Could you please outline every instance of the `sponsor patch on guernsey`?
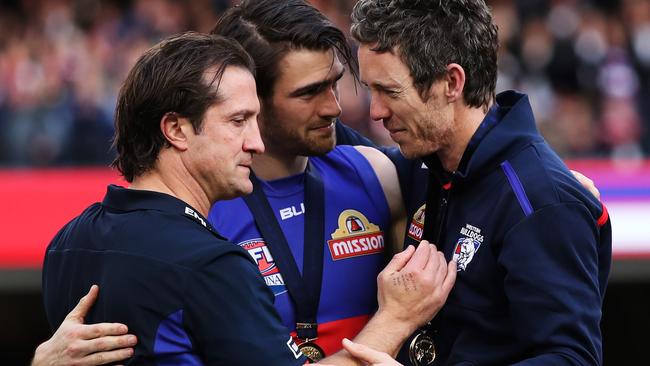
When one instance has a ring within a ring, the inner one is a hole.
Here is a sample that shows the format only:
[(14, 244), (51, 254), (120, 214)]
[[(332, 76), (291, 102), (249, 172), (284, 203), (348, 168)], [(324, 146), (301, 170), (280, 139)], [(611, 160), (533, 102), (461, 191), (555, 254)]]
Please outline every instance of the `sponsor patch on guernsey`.
[(256, 263), (266, 283), (275, 295), (278, 295), (286, 291), (284, 280), (265, 242), (260, 238), (255, 238), (237, 244), (247, 251)]
[(414, 240), (419, 241), (422, 239), (424, 222), (425, 220), (425, 215), (426, 205), (422, 205), (416, 212), (414, 215), (408, 230), (408, 236)]
[(384, 236), (379, 226), (372, 223), (359, 211), (348, 209), (340, 213), (338, 220), (338, 227), (331, 235), (332, 240), (328, 240), (329, 249), (333, 260), (338, 260), (383, 252), (384, 248)]

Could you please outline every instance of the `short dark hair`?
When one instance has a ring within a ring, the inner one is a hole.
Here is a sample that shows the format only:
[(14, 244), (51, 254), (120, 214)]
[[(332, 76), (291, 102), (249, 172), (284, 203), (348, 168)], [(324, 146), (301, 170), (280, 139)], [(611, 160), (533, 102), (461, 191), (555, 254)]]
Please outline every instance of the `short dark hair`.
[(257, 73), (256, 83), (258, 95), (263, 99), (272, 96), (274, 85), (278, 76), (278, 63), (291, 49), (325, 50), (334, 49), (342, 59), (343, 63), (347, 65), (354, 77), (358, 80), (358, 67), (345, 34), (314, 7), (302, 0), (244, 0), (238, 5), (227, 10), (217, 22), (211, 33), (233, 38), (237, 40), (252, 57), (256, 63)]
[[(254, 62), (238, 43), (225, 37), (187, 32), (163, 40), (145, 52), (130, 71), (120, 90), (116, 107), (114, 144), (118, 155), (111, 165), (119, 170), (128, 182), (132, 182), (134, 178), (153, 168), (162, 148), (170, 146), (160, 130), (160, 121), (166, 113), (174, 113), (189, 120), (196, 131), (200, 132), (205, 111), (213, 104), (219, 101), (218, 86), (224, 71), (229, 66), (237, 66), (247, 69), (254, 74)], [(206, 81), (206, 72), (215, 70), (215, 74), (211, 81)]]
[(463, 95), (466, 103), (474, 107), (486, 107), (494, 100), (497, 74), (497, 52), (498, 48), (497, 27), (493, 22), (489, 9), (483, 0), (360, 0), (353, 8), (351, 33), (354, 39), (363, 44), (373, 45), (372, 51), (383, 52), (396, 51), (410, 71), (415, 86), (423, 100), (427, 100), (429, 87), (444, 75), (448, 64), (456, 63), (462, 66), (466, 74), (466, 81)]

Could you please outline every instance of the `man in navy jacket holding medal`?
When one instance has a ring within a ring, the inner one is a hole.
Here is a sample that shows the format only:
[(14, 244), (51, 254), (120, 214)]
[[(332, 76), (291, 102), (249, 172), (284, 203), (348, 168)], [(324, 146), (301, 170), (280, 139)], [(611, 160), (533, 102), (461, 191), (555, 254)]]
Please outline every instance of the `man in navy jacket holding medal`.
[(362, 81), (371, 92), (371, 118), (382, 122), (407, 158), (424, 160), (425, 168), (418, 170), (410, 183), (412, 203), (408, 213), (412, 218), (407, 241), (426, 239), (438, 245), (448, 260), (457, 260), (459, 277), (442, 311), (408, 343), (401, 360), (418, 365), (602, 365), (601, 309), (611, 261), (611, 227), (606, 208), (582, 187), (538, 133), (528, 98), (512, 90), (495, 95), (497, 68), (497, 31), (486, 4), (481, 0), (430, 1), (426, 0), (359, 0), (353, 11), (352, 35), (361, 44), (358, 52)]

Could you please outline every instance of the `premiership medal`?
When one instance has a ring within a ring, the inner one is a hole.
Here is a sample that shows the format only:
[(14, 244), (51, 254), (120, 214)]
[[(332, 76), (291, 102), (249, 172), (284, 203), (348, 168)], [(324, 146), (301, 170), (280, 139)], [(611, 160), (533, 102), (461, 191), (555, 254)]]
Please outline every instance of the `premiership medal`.
[(412, 340), (409, 347), (409, 358), (412, 364), (416, 366), (427, 366), (433, 364), (436, 357), (435, 345), (433, 339), (426, 334), (426, 331), (421, 330)]
[(309, 363), (316, 363), (325, 357), (324, 350), (323, 352), (322, 348), (315, 343), (311, 341), (307, 341), (302, 343), (298, 346), (301, 352), (309, 359)]

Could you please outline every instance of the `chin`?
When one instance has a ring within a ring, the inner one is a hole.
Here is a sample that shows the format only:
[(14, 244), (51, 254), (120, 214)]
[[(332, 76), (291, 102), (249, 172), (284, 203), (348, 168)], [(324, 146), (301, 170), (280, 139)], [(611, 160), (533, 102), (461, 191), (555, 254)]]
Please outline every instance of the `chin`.
[(409, 148), (405, 148), (401, 145), (399, 145), (399, 149), (401, 153), (405, 158), (413, 160), (413, 159), (417, 159), (419, 156), (416, 155), (414, 151), (407, 149)]
[(253, 190), (253, 186), (249, 179), (246, 183), (241, 183), (235, 186), (232, 186), (228, 191), (224, 193), (220, 200), (228, 200), (244, 196), (250, 194)]
[(399, 145), (399, 148), (402, 155), (406, 158), (412, 160), (419, 159), (425, 157), (430, 154), (411, 146)]
[(304, 156), (321, 156), (325, 155), (333, 150), (335, 146), (335, 139), (331, 139), (326, 141), (311, 141), (306, 144), (305, 145), (298, 154)]
[(236, 197), (248, 195), (248, 194), (252, 193), (253, 189), (253, 185), (251, 181), (249, 179), (248, 182), (241, 187), (240, 186), (241, 189), (237, 192)]

